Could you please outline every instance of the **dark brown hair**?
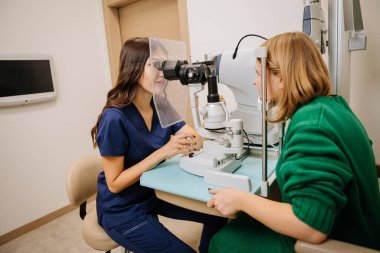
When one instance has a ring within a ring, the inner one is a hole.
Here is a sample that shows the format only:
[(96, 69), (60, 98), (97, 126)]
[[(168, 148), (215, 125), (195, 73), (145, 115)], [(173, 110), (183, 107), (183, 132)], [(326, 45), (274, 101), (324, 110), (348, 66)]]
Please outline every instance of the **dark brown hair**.
[(145, 64), (148, 59), (150, 54), (148, 38), (143, 38), (136, 37), (127, 40), (122, 47), (120, 54), (120, 60), (118, 76), (116, 84), (108, 93), (106, 103), (98, 117), (96, 124), (91, 130), (91, 135), (94, 147), (97, 147), (96, 137), (100, 120), (101, 120), (104, 111), (108, 108), (120, 108), (125, 107), (132, 103), (135, 97), (137, 88), (139, 84), (139, 80), (144, 71)]

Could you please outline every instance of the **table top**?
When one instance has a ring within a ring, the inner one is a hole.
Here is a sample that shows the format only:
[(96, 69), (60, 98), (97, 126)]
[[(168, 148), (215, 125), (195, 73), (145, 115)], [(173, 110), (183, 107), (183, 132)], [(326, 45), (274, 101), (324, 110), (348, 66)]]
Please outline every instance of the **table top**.
[[(207, 202), (211, 197), (210, 193), (208, 192), (208, 188), (223, 188), (220, 186), (204, 183), (203, 177), (197, 176), (182, 170), (179, 166), (179, 156), (177, 156), (157, 166), (153, 169), (144, 173), (140, 179), (140, 184), (147, 187), (164, 192), (196, 200), (203, 202)], [(262, 159), (250, 156), (243, 159), (242, 164), (234, 173), (235, 174), (246, 175), (250, 177), (252, 186), (251, 193), (259, 193), (261, 184), (262, 172)], [(277, 161), (278, 160), (268, 159), (267, 165), (268, 169), (268, 176), (274, 172)]]

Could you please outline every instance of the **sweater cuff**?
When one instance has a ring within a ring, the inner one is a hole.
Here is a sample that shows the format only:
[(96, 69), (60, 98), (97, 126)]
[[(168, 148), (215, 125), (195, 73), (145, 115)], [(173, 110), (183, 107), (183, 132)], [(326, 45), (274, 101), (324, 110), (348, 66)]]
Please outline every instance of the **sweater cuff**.
[(329, 235), (334, 225), (335, 215), (336, 211), (334, 206), (324, 205), (326, 203), (322, 203), (314, 199), (297, 197), (299, 198), (293, 198), (291, 203), (292, 207), (294, 213), (297, 218), (311, 227), (325, 234)]

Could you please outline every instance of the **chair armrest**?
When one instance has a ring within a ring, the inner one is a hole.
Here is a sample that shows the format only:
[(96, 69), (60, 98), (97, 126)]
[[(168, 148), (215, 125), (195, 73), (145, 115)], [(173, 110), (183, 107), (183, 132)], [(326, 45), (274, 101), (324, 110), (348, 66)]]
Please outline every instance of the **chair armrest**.
[(315, 244), (302, 241), (298, 240), (295, 245), (295, 251), (298, 253), (342, 253), (340, 252), (349, 253), (379, 253), (380, 251), (375, 250), (352, 244), (340, 241), (330, 239), (320, 244)]

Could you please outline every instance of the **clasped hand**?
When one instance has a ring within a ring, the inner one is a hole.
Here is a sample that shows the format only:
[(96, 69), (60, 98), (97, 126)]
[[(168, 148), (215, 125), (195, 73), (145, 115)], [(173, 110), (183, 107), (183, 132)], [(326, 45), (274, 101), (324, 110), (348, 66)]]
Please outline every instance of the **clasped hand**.
[(173, 135), (168, 143), (161, 148), (163, 149), (165, 156), (165, 158), (170, 158), (178, 154), (188, 155), (196, 150), (197, 145), (195, 136), (190, 134), (181, 133), (179, 134)]

